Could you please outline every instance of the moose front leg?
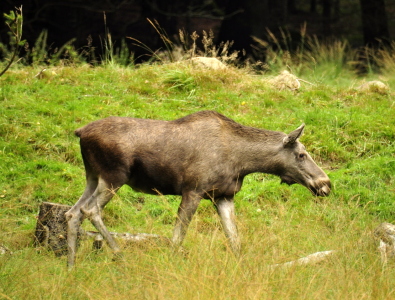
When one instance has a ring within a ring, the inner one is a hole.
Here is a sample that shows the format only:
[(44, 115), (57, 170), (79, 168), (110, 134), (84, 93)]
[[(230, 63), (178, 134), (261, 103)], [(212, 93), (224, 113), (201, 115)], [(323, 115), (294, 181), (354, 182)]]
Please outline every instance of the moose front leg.
[(68, 246), (68, 268), (71, 269), (74, 265), (76, 256), (77, 248), (77, 241), (79, 228), (83, 220), (83, 215), (79, 209), (74, 209), (74, 206), (73, 208), (69, 210), (66, 214), (66, 218), (68, 221), (67, 242)]
[(214, 203), (221, 220), (222, 225), (226, 236), (230, 244), (231, 248), (235, 255), (239, 256), (241, 248), (240, 241), (236, 224), (235, 219), (235, 214), (234, 201), (232, 197), (231, 199), (225, 198), (219, 198), (221, 199), (216, 199)]
[(172, 241), (175, 246), (178, 247), (182, 244), (191, 220), (196, 211), (201, 199), (201, 196), (194, 192), (186, 192), (188, 193), (183, 193), (181, 202), (179, 208), (175, 227), (174, 228)]

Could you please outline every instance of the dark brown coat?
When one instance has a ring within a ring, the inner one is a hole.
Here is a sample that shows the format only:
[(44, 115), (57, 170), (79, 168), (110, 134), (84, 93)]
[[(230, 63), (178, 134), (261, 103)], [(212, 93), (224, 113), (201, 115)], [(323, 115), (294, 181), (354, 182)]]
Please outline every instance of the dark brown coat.
[[(239, 241), (234, 220), (234, 210), (233, 197), (240, 190), (245, 176), (256, 171), (277, 175), (287, 184), (299, 183), (307, 187), (314, 195), (327, 196), (330, 191), (330, 181), (326, 174), (317, 166), (298, 139), (302, 135), (304, 124), (290, 134), (244, 126), (214, 111), (201, 111), (173, 121), (168, 121), (115, 117), (111, 117), (93, 122), (75, 131), (80, 138), (81, 151), (86, 169), (87, 187), (81, 198), (67, 214), (69, 219), (70, 253), (75, 253), (74, 239), (77, 227), (84, 217), (88, 216), (116, 253), (119, 249), (105, 228), (100, 216), (101, 211), (117, 189), (126, 184), (138, 191), (151, 194), (164, 194), (183, 195), (173, 237), (174, 244), (181, 244), (187, 228), (201, 198), (211, 199), (215, 204), (234, 252), (239, 252)], [(74, 256), (69, 256), (69, 265), (74, 264)]]

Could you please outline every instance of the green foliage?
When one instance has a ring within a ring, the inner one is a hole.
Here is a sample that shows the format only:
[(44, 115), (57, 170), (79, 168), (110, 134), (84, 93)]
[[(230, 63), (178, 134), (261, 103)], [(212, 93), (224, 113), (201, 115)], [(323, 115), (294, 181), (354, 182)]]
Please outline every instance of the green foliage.
[(22, 32), (23, 18), (21, 9), (19, 9), (15, 11), (10, 11), (10, 13), (4, 13), (3, 15), (5, 19), (5, 22), (8, 28), (9, 28), (9, 32), (11, 41), (10, 42), (16, 46), (23, 46), (24, 42), (19, 38), (22, 36)]
[(10, 37), (10, 42), (11, 51), (8, 53), (6, 46), (0, 43), (0, 50), (5, 58), (8, 60), (4, 68), (0, 73), (0, 77), (9, 69), (14, 62), (21, 46), (25, 45), (25, 41), (22, 41), (22, 26), (23, 22), (22, 7), (14, 9), (16, 11), (10, 11), (10, 14), (4, 13), (3, 15), (5, 19), (5, 23), (9, 30), (8, 33)]

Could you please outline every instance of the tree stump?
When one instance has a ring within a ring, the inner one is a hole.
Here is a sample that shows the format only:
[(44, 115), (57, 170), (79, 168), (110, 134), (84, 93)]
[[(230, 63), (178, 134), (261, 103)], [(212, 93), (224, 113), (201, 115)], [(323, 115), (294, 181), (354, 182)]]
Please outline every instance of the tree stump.
[[(35, 246), (52, 250), (55, 254), (57, 256), (67, 255), (67, 229), (68, 225), (64, 214), (71, 208), (71, 206), (60, 204), (47, 202), (43, 202), (40, 206), (36, 228), (34, 242)], [(121, 239), (135, 244), (154, 243), (160, 243), (171, 244), (169, 239), (155, 234), (139, 233), (135, 234), (111, 232), (109, 233), (117, 239)], [(94, 239), (93, 246), (94, 251), (102, 249), (104, 241), (102, 236), (97, 232), (91, 231), (85, 231), (80, 227), (79, 229), (77, 243), (82, 239), (90, 238)]]
[(43, 202), (40, 206), (40, 208), (36, 227), (34, 244), (45, 248), (49, 248), (54, 252), (56, 256), (59, 256), (67, 254), (67, 222), (65, 217), (65, 213), (71, 208), (71, 206), (54, 203), (47, 202)]

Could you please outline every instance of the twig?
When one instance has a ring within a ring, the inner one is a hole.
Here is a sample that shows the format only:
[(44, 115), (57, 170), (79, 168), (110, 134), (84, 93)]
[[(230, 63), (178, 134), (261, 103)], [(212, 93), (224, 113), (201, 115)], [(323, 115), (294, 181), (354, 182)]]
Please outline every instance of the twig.
[[(6, 23), (9, 28), (11, 33), (14, 35), (15, 39), (15, 48), (11, 58), (5, 68), (0, 73), (0, 77), (10, 68), (19, 52), (21, 42), (22, 34), (23, 15), (22, 14), (22, 5), (20, 8), (16, 8), (16, 10), (15, 14), (11, 14), (8, 16), (10, 20), (10, 15), (14, 16), (14, 19), (10, 21), (6, 21)], [(12, 28), (15, 27), (15, 29)]]

